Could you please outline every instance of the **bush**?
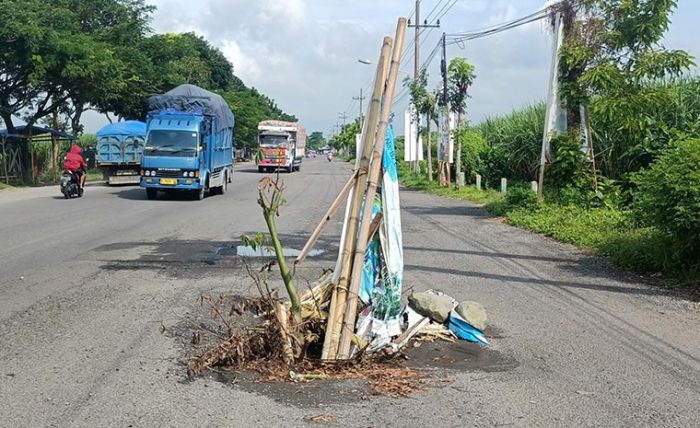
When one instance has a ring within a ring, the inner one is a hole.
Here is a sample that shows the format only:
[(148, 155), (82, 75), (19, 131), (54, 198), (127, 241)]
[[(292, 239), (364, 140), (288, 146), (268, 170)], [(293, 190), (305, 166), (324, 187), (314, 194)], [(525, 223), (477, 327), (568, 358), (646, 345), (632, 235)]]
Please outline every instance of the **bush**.
[(636, 215), (646, 224), (655, 227), (670, 234), (675, 239), (684, 260), (697, 265), (700, 258), (700, 139), (690, 139), (671, 144), (649, 168), (633, 175), (632, 179), (638, 187), (636, 194), (637, 198), (633, 205)]
[(485, 140), (477, 130), (466, 127), (454, 131), (459, 134), (456, 136), (462, 143), (461, 162), (468, 181), (469, 180), (475, 178), (476, 174), (484, 174), (484, 162), (482, 158), (487, 151), (488, 147)]

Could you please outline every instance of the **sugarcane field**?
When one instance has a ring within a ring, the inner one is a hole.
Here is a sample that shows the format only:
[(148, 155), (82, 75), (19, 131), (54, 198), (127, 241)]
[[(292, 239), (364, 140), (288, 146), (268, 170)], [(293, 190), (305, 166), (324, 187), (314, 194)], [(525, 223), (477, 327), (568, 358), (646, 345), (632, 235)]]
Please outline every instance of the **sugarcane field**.
[(0, 8), (0, 427), (424, 427), (428, 425), (491, 427), (697, 427), (700, 420), (700, 110), (699, 40), (692, 36), (700, 7), (692, 0), (524, 0), (520, 1), (396, 0), (375, 3), (297, 0), (166, 1), (162, 0), (8, 0)]

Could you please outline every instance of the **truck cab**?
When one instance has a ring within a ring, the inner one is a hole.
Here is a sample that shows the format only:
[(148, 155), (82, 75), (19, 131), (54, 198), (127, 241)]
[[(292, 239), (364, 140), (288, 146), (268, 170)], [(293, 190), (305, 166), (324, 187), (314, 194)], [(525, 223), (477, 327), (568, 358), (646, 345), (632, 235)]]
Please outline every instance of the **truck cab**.
[(305, 129), (295, 122), (289, 122), (273, 120), (267, 120), (259, 123), (258, 128), (258, 143), (260, 150), (260, 155), (257, 161), (258, 171), (263, 172), (282, 169), (288, 172), (299, 171), (304, 156), (306, 137)]

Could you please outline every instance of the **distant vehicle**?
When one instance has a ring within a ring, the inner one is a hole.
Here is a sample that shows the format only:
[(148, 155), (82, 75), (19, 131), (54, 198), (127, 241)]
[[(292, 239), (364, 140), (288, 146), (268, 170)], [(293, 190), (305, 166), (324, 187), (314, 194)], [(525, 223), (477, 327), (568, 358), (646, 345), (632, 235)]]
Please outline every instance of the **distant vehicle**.
[(333, 157), (333, 153), (329, 151), (327, 154), (327, 159), (330, 163), (332, 161)]
[(145, 188), (148, 199), (155, 199), (158, 191), (187, 191), (193, 193), (196, 199), (202, 200), (207, 192), (225, 193), (233, 175), (233, 138), (234, 116), (225, 100), (221, 96), (193, 85), (181, 85), (162, 95), (152, 96), (149, 100), (149, 113), (147, 117), (147, 132), (141, 167), (142, 175), (140, 185)]
[(138, 121), (126, 121), (109, 124), (100, 129), (96, 134), (97, 140), (95, 151), (96, 166), (102, 170), (104, 178), (110, 185), (119, 184), (138, 184), (140, 180), (140, 170), (141, 158), (146, 135), (146, 123)]
[(296, 122), (290, 122), (274, 120), (267, 120), (259, 123), (258, 128), (258, 141), (261, 152), (261, 157), (257, 163), (259, 172), (271, 171), (281, 169), (291, 172), (300, 170), (305, 151), (306, 137), (306, 130)]

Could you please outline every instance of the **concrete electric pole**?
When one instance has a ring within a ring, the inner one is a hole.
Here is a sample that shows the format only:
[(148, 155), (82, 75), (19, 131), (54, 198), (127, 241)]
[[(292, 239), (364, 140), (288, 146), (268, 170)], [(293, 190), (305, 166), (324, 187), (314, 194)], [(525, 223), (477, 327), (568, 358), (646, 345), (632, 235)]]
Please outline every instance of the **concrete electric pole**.
[(359, 114), (360, 124), (360, 128), (362, 131), (363, 125), (363, 101), (365, 98), (363, 95), (363, 90), (364, 89), (360, 88), (360, 93), (359, 97), (354, 97), (351, 99), (358, 101), (359, 99), (359, 107), (360, 109)]
[[(420, 72), (420, 32), (422, 28), (439, 28), (440, 24), (439, 20), (434, 24), (429, 25), (425, 19), (421, 25), (420, 16), (420, 0), (415, 0), (415, 22), (413, 25), (409, 19), (408, 23), (408, 27), (412, 27), (415, 29), (414, 38), (414, 79), (418, 79)], [(414, 143), (415, 145), (416, 160), (413, 161), (413, 171), (418, 172), (418, 156), (420, 132), (420, 113), (418, 110), (418, 106), (414, 106), (416, 111), (416, 130), (417, 130)]]

